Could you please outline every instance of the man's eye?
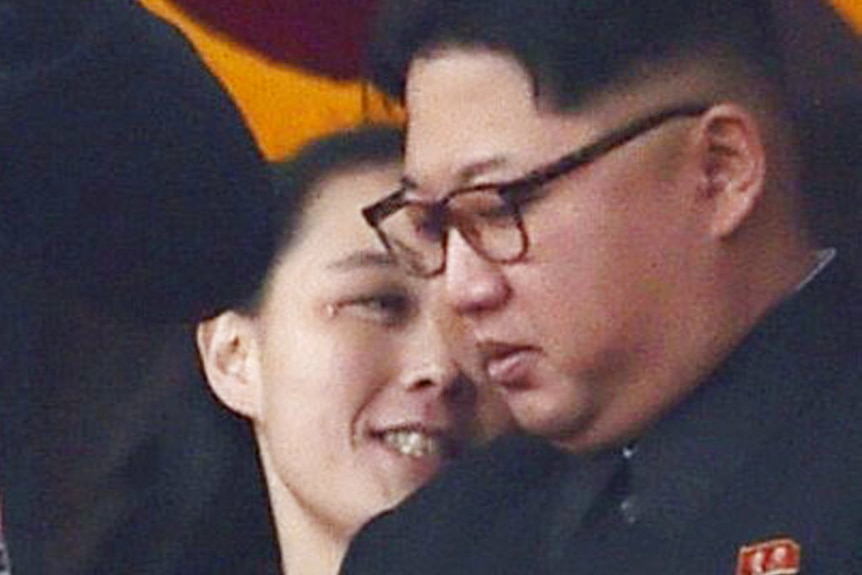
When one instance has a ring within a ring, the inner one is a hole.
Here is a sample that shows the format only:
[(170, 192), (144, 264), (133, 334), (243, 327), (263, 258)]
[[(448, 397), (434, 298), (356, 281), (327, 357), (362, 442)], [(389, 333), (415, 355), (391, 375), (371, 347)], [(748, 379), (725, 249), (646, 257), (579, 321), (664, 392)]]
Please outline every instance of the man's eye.
[(498, 201), (494, 203), (484, 206), (476, 212), (476, 215), (483, 219), (492, 221), (510, 218), (514, 212), (513, 205), (505, 202)]
[(414, 233), (426, 240), (434, 242), (439, 241), (445, 224), (445, 215), (442, 209), (436, 207), (417, 212), (412, 219), (413, 221)]
[(485, 190), (464, 194), (453, 203), (451, 216), (459, 221), (462, 232), (466, 222), (474, 218), (486, 223), (492, 224), (510, 219), (514, 212), (513, 206), (495, 191)]
[(522, 210), (527, 207), (532, 203), (540, 199), (546, 195), (546, 187), (530, 182), (531, 183), (513, 184), (499, 188), (499, 194), (505, 205)]

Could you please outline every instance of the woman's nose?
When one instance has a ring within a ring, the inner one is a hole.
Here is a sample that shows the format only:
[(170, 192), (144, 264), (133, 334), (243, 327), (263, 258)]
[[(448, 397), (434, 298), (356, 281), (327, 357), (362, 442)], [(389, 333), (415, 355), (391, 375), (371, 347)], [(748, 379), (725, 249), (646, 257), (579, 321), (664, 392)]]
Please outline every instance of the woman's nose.
[(453, 327), (450, 316), (443, 314), (429, 314), (424, 319), (413, 342), (405, 351), (407, 366), (401, 378), (404, 389), (411, 393), (422, 393), (444, 397), (449, 400), (472, 401), (476, 393), (474, 383), (465, 374), (456, 358), (458, 336)]
[(475, 384), (464, 373), (457, 369), (453, 371), (435, 369), (431, 368), (414, 374), (405, 380), (407, 393), (424, 394), (460, 404), (472, 404), (477, 394)]

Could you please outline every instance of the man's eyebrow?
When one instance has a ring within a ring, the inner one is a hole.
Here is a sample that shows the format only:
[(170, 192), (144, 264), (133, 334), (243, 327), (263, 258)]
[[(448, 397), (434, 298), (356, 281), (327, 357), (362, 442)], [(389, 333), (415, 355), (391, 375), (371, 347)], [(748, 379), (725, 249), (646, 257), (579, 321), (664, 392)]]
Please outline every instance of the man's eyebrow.
[(384, 251), (368, 250), (361, 250), (350, 253), (346, 256), (327, 264), (326, 268), (339, 271), (345, 271), (366, 268), (383, 268), (388, 269), (397, 267), (397, 262), (391, 255)]
[[(457, 170), (455, 180), (455, 186), (458, 187), (469, 185), (477, 178), (487, 172), (506, 166), (510, 163), (509, 158), (503, 155), (496, 155), (485, 158), (481, 158), (471, 162)], [(402, 188), (406, 190), (415, 190), (421, 188), (415, 179), (408, 175), (403, 175), (400, 180)]]
[(486, 173), (507, 165), (509, 161), (504, 155), (496, 155), (476, 160), (469, 163), (457, 171), (457, 178), (460, 185), (471, 184), (478, 177)]

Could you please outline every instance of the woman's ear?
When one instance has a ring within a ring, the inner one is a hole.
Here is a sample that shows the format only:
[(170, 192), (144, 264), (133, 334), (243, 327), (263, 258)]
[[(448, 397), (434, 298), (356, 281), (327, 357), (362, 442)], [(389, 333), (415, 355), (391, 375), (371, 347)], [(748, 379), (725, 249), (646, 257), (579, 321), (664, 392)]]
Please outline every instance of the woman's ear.
[(735, 233), (750, 215), (763, 194), (766, 170), (765, 150), (759, 125), (754, 116), (744, 108), (731, 104), (722, 104), (711, 109), (703, 119), (702, 144), (702, 172), (705, 191), (714, 207), (710, 229), (715, 238), (725, 238)]
[(233, 411), (255, 421), (260, 413), (260, 382), (254, 319), (231, 311), (227, 311), (211, 319), (198, 323), (196, 337), (198, 350), (209, 386), (222, 403)]

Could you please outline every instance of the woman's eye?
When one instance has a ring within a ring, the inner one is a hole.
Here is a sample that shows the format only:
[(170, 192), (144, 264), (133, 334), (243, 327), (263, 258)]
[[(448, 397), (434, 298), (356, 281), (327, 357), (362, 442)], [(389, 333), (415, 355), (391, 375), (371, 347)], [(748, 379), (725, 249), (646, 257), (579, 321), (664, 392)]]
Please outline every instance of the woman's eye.
[(351, 313), (360, 318), (389, 325), (400, 323), (406, 319), (411, 311), (411, 301), (405, 294), (377, 294), (355, 298), (341, 304), (340, 308)]

